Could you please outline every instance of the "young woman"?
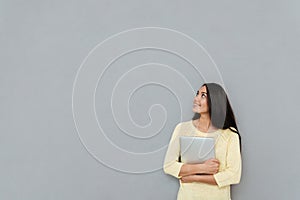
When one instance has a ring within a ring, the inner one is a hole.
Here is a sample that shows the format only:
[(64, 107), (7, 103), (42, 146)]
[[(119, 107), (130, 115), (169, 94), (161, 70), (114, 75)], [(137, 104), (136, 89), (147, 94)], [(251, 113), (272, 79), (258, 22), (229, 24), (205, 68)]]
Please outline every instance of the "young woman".
[[(230, 200), (230, 185), (240, 183), (242, 166), (241, 159), (241, 140), (236, 123), (233, 111), (223, 88), (219, 85), (215, 83), (206, 83), (198, 90), (193, 102), (193, 111), (195, 114), (192, 120), (179, 123), (175, 128), (169, 144), (164, 163), (164, 172), (179, 179), (180, 187), (177, 196), (177, 200)], [(195, 164), (189, 164), (180, 162), (180, 144), (179, 140), (180, 136), (188, 136), (211, 137), (215, 137), (215, 158), (208, 160), (203, 163)]]

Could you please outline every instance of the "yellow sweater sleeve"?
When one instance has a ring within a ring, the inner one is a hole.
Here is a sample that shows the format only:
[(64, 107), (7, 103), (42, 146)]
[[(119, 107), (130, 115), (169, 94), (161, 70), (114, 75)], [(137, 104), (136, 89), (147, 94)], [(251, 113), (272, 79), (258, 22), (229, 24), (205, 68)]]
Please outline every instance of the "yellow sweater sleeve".
[(224, 170), (217, 172), (219, 173), (214, 174), (214, 177), (219, 187), (223, 187), (232, 184), (236, 184), (240, 182), (242, 166), (240, 148), (239, 142), (239, 138), (238, 134), (234, 133), (235, 132), (230, 131), (230, 137), (228, 143), (227, 150), (226, 167)]
[(179, 179), (182, 176), (179, 176), (179, 173), (181, 168), (184, 163), (178, 162), (178, 160), (180, 152), (179, 135), (180, 129), (180, 122), (175, 128), (172, 135), (171, 139), (169, 143), (168, 149), (165, 156), (164, 162), (163, 169), (165, 173), (173, 176)]

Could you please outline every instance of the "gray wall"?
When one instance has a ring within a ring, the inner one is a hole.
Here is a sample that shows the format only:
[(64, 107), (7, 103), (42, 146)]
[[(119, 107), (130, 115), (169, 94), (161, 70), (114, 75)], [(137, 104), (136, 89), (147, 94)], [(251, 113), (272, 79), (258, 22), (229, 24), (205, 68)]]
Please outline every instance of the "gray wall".
[[(256, 199), (295, 199), (300, 180), (298, 168), (298, 147), (300, 120), (298, 116), (300, 96), (296, 89), (299, 84), (300, 18), (298, 1), (169, 1), (60, 1), (56, 0), (38, 1), (0, 0), (0, 96), (0, 199), (14, 200), (19, 199), (37, 200), (42, 199), (73, 199), (176, 199), (178, 180), (164, 174), (161, 168), (165, 151), (175, 125), (192, 117), (191, 109), (194, 92), (205, 81), (220, 81), (226, 88), (237, 118), (242, 138), (243, 150), (243, 171), (241, 183), (232, 188), (233, 199), (251, 200)], [(147, 44), (165, 45), (168, 51), (157, 49), (143, 49), (130, 52), (119, 58), (104, 71), (103, 60), (113, 57), (126, 45), (140, 46), (148, 38), (152, 39)], [(98, 44), (117, 33), (139, 27), (162, 27), (159, 33), (152, 33), (147, 29), (145, 38), (137, 32), (127, 38), (110, 38), (109, 43)], [(192, 40), (178, 41), (184, 38), (179, 32), (186, 34), (202, 45), (205, 49), (193, 50), (193, 43), (186, 45)], [(147, 67), (129, 71), (132, 67), (151, 62)], [(169, 51), (173, 48), (182, 51), (179, 56)], [(194, 61), (196, 68), (186, 61)], [(163, 32), (170, 29), (178, 32)], [(213, 60), (205, 53), (206, 49)]]

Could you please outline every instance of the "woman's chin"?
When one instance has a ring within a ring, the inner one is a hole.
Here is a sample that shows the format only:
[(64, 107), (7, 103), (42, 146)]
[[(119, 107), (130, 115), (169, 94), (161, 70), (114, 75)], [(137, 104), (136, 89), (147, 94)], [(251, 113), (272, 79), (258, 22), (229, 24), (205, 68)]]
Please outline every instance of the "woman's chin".
[(196, 113), (200, 114), (200, 111), (196, 109), (192, 109), (193, 112)]

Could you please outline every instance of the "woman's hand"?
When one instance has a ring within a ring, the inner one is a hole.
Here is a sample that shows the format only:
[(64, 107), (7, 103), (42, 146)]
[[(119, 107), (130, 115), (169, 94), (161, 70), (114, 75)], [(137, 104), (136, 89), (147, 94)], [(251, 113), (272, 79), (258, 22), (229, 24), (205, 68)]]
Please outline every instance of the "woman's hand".
[(208, 159), (210, 160), (206, 160), (203, 164), (204, 173), (207, 174), (216, 174), (218, 172), (220, 163), (219, 162), (217, 159)]

